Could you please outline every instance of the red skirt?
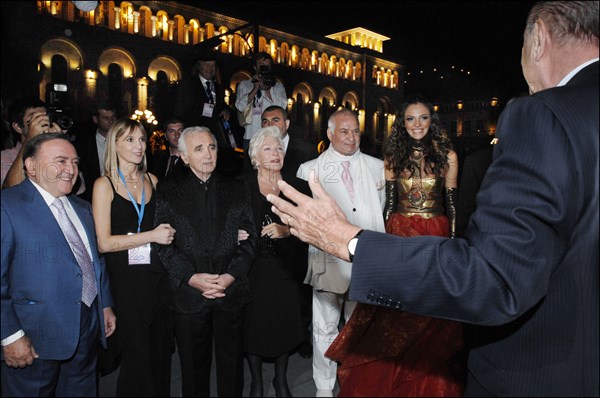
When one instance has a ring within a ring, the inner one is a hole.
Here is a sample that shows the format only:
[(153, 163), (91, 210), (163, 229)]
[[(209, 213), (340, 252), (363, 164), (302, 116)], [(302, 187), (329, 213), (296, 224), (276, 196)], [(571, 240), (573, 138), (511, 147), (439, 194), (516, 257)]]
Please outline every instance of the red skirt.
[[(339, 396), (386, 396), (405, 397), (462, 396), (466, 374), (466, 365), (461, 324), (453, 321), (426, 317), (392, 309), (359, 303), (348, 322), (324, 355), (338, 362), (338, 379), (340, 386)], [(448, 236), (448, 220), (444, 215), (427, 219), (417, 216), (405, 217), (397, 213), (391, 216), (386, 225), (386, 232), (402, 236), (421, 236), (425, 235)]]

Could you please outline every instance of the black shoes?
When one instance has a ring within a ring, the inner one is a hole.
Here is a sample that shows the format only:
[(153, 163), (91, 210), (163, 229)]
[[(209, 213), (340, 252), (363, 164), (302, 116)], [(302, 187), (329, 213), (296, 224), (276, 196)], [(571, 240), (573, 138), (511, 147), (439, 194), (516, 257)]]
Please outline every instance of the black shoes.
[(303, 342), (300, 345), (298, 349), (298, 354), (303, 358), (311, 358), (313, 353), (313, 348), (310, 339), (308, 339)]

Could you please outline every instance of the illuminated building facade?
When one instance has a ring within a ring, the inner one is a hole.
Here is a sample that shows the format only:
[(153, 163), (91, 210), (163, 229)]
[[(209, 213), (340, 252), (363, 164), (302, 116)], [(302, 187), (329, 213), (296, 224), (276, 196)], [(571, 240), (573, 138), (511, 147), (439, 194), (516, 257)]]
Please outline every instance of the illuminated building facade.
[[(386, 37), (362, 28), (353, 29), (318, 38), (282, 31), (171, 1), (100, 1), (94, 10), (87, 12), (80, 10), (70, 1), (28, 1), (24, 2), (3, 2), (3, 48), (12, 56), (21, 58), (16, 62), (3, 59), (2, 98), (12, 99), (21, 94), (34, 92), (47, 101), (50, 88), (56, 83), (67, 84), (66, 102), (71, 106), (75, 119), (88, 120), (91, 104), (98, 98), (108, 99), (121, 105), (123, 114), (132, 114), (136, 111), (152, 110), (159, 122), (171, 112), (178, 82), (189, 73), (202, 48), (215, 43), (220, 82), (226, 89), (226, 102), (234, 106), (237, 83), (252, 76), (251, 50), (266, 51), (274, 58), (273, 70), (288, 94), (288, 110), (293, 127), (309, 141), (318, 143), (326, 129), (327, 118), (338, 107), (343, 106), (358, 111), (361, 129), (379, 145), (390, 129), (403, 98), (404, 66), (382, 53)], [(207, 42), (219, 35), (222, 40)]]

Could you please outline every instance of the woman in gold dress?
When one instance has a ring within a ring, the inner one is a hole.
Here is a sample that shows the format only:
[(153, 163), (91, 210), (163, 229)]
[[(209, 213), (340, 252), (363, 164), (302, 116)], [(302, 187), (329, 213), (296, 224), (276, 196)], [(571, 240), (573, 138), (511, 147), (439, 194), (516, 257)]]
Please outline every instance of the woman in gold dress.
[[(431, 318), (394, 309), (359, 303), (350, 320), (326, 353), (328, 357), (339, 362), (338, 377), (340, 388), (339, 396), (462, 396), (465, 372), (463, 351), (462, 324), (453, 321)], [(403, 106), (384, 149), (386, 188), (386, 203), (384, 213), (387, 233), (403, 236), (435, 235), (453, 238), (455, 233), (458, 161), (449, 139), (440, 129), (432, 105), (422, 98), (409, 99)]]

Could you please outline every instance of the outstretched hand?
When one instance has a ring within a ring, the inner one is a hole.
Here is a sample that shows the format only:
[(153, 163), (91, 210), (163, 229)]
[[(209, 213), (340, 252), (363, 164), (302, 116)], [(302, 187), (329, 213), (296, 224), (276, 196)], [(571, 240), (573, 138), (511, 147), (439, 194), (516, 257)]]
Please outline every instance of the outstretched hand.
[(291, 234), (303, 241), (344, 260), (349, 261), (347, 245), (351, 239), (361, 228), (348, 222), (345, 215), (334, 199), (324, 189), (316, 177), (315, 171), (311, 169), (308, 180), (313, 196), (312, 198), (301, 193), (285, 182), (279, 180), (278, 185), (284, 195), (297, 205), (271, 194), (267, 195), (267, 200), (273, 204), (273, 210), (290, 229)]

